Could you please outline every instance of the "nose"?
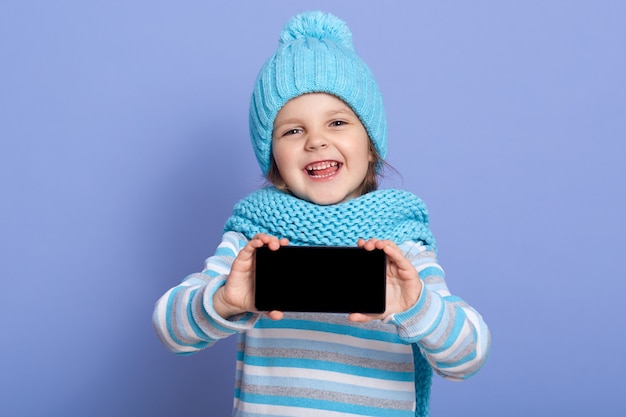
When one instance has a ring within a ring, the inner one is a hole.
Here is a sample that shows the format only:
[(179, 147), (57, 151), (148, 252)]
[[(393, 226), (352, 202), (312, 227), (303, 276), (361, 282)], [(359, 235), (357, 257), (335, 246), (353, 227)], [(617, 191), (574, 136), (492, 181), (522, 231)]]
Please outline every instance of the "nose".
[(308, 150), (315, 150), (321, 148), (326, 148), (328, 145), (328, 141), (326, 137), (322, 133), (318, 132), (310, 132), (306, 139), (305, 148)]

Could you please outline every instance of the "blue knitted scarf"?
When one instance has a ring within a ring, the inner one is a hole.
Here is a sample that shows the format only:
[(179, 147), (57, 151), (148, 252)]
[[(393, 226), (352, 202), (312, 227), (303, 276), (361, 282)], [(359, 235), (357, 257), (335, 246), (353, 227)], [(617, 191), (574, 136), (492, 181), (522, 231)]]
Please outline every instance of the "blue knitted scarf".
[[(425, 205), (418, 197), (408, 192), (399, 190), (377, 190), (339, 204), (323, 206), (300, 199), (271, 187), (267, 187), (250, 194), (235, 205), (232, 216), (227, 220), (224, 231), (234, 231), (242, 233), (249, 239), (258, 233), (263, 233), (282, 238), (288, 238), (291, 245), (336, 246), (355, 246), (359, 238), (371, 238), (388, 239), (398, 244), (408, 241), (420, 241), (436, 250), (435, 241), (429, 228), (428, 213)], [(413, 345), (416, 397), (416, 417), (428, 417), (432, 369), (417, 347)]]
[(420, 241), (435, 249), (435, 240), (429, 228), (428, 213), (425, 204), (416, 196), (408, 192), (399, 190), (377, 190), (339, 204), (322, 206), (300, 199), (271, 187), (267, 187), (253, 193), (237, 203), (225, 226), (225, 232), (230, 230), (240, 232), (250, 239), (258, 232), (289, 239), (291, 245), (354, 246), (359, 238), (367, 239), (371, 238), (388, 239), (398, 244), (408, 241)]

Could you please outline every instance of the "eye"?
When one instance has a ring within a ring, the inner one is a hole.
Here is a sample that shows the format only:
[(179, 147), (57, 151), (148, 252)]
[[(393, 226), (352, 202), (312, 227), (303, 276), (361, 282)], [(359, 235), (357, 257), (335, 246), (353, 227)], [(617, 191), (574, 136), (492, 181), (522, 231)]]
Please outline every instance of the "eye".
[(301, 131), (301, 129), (295, 128), (294, 129), (290, 129), (284, 132), (282, 136), (286, 136), (295, 135), (299, 134)]
[(342, 126), (347, 124), (347, 122), (342, 120), (335, 120), (330, 123), (330, 126), (335, 127), (337, 127)]

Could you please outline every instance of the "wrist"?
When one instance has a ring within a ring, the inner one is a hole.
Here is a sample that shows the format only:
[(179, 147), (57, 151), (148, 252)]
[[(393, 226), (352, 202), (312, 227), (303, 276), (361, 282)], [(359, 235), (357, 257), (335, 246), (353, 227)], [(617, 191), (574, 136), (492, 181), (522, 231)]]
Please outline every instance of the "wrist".
[(393, 307), (393, 309), (390, 309), (389, 313), (399, 313), (404, 312), (409, 310), (416, 305), (419, 301), (422, 295), (424, 286), (419, 279), (414, 283), (416, 284), (407, 285), (401, 288), (397, 301)]
[(417, 285), (412, 293), (412, 297), (411, 298), (407, 300), (407, 304), (404, 311), (408, 310), (414, 306), (418, 303), (421, 297), (423, 292), (424, 286), (421, 280), (421, 279), (418, 278), (416, 282)]

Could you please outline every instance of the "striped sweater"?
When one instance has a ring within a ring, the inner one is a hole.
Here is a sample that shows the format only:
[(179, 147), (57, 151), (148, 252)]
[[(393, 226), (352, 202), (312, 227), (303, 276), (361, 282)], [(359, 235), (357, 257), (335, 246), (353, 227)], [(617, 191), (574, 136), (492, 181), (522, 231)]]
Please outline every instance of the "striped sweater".
[(233, 416), (243, 417), (286, 416), (318, 416), (335, 417), (362, 416), (409, 417), (428, 414), (428, 403), (420, 403), (420, 390), (428, 390), (430, 386), (430, 372), (420, 374), (416, 369), (423, 357), (436, 373), (453, 380), (463, 380), (477, 372), (486, 360), (491, 342), (486, 324), (478, 313), (464, 301), (450, 293), (432, 247), (411, 241), (404, 242), (399, 246), (417, 270), (424, 286), (418, 302), (408, 311), (392, 315), (385, 320), (361, 324), (349, 322), (346, 315), (332, 314), (285, 313), (284, 319), (275, 322), (260, 314), (247, 313), (224, 320), (214, 311), (212, 301), (214, 292), (224, 284), (232, 263), (248, 240), (243, 234), (231, 231), (225, 233), (215, 255), (207, 259), (203, 272), (190, 275), (160, 298), (154, 310), (153, 323), (158, 336), (167, 348), (179, 354), (190, 354), (210, 346), (220, 339), (236, 334), (238, 338)]

